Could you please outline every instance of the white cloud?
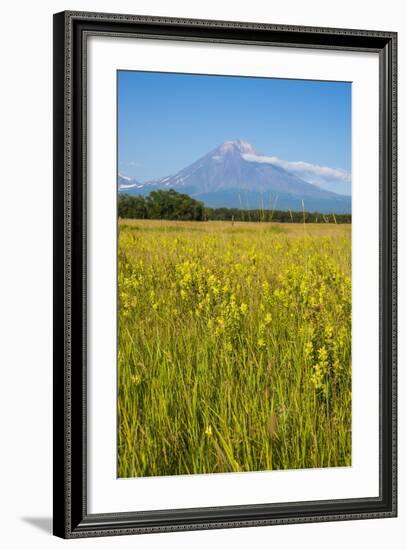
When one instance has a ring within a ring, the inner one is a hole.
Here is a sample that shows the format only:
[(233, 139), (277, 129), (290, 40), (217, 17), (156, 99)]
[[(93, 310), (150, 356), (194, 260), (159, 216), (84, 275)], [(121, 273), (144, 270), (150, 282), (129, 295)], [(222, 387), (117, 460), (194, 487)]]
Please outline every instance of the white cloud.
[(338, 169), (309, 163), (302, 161), (286, 161), (273, 156), (266, 156), (250, 154), (243, 154), (242, 156), (246, 161), (271, 164), (282, 168), (294, 174), (308, 182), (320, 186), (329, 183), (343, 183), (345, 187), (349, 187), (351, 180), (351, 174), (343, 169)]
[(120, 178), (127, 181), (132, 181), (132, 178), (121, 174), (119, 172), (118, 176), (119, 174), (119, 178)]

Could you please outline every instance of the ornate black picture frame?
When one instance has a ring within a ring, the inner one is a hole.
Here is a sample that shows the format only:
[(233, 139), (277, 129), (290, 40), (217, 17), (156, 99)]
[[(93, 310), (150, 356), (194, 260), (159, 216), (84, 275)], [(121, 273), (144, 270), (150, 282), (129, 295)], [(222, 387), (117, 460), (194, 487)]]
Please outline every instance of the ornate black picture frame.
[[(392, 32), (272, 25), (248, 23), (77, 12), (63, 12), (54, 15), (54, 534), (64, 538), (255, 526), (296, 523), (394, 517), (397, 513), (397, 441), (396, 352), (397, 252), (396, 248), (397, 112), (397, 34)], [(116, 512), (89, 515), (87, 503), (87, 320), (86, 139), (86, 66), (88, 37), (101, 34), (114, 37), (132, 36), (189, 41), (215, 42), (378, 53), (380, 65), (379, 117), (380, 121), (379, 168), (380, 286), (379, 307), (380, 321), (379, 348), (380, 390), (379, 463), (379, 496), (336, 500), (252, 504), (202, 508)]]

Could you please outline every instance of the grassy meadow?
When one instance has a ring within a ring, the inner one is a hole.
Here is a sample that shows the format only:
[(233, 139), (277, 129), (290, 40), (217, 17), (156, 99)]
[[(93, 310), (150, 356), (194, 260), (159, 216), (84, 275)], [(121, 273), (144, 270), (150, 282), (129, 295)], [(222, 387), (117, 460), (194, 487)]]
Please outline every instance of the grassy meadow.
[(351, 465), (351, 225), (230, 222), (177, 222), (153, 220), (119, 220), (118, 252), (118, 477), (153, 476), (343, 466)]

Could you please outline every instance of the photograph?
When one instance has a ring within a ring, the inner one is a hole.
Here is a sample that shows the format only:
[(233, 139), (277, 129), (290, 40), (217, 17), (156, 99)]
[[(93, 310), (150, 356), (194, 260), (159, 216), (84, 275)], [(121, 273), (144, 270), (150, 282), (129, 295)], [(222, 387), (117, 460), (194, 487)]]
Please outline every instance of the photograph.
[(272, 540), (287, 547), (286, 532), (300, 533), (300, 524), (331, 522), (356, 524), (397, 515), (397, 35), (390, 18), (379, 18), (369, 28), (364, 12), (355, 27), (335, 19), (295, 22), (289, 9), (284, 24), (265, 15), (261, 23), (251, 5), (242, 20), (180, 17), (124, 13), (61, 11), (53, 15), (53, 535), (63, 538), (86, 538), (171, 532), (217, 530), (231, 533), (233, 528), (287, 526), (287, 530), (275, 529)]
[(117, 476), (121, 478), (352, 467), (352, 82), (123, 70), (117, 73)]
[(1, 118), (5, 156), (2, 162), (1, 259), (2, 366), (1, 539), (4, 550), (64, 550), (103, 550), (255, 550), (359, 550), (400, 550), (407, 535), (406, 429), (399, 429), (399, 421), (407, 426), (407, 377), (397, 363), (407, 364), (407, 312), (401, 284), (407, 277), (407, 216), (397, 214), (407, 202), (407, 185), (398, 185), (398, 173), (407, 174), (407, 155), (397, 153), (407, 145), (407, 94), (399, 94), (397, 82), (407, 85), (407, 32), (404, 3), (340, 1), (337, 5), (321, 0), (278, 2), (155, 0), (45, 1), (3, 4)]

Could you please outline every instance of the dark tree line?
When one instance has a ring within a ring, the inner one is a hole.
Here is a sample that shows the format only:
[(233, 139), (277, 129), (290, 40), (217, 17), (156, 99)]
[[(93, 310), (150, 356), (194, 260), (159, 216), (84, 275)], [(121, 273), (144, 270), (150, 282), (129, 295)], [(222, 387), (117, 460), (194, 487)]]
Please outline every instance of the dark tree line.
[(161, 190), (153, 191), (147, 196), (132, 196), (124, 194), (119, 194), (118, 201), (118, 214), (119, 218), (136, 219), (158, 219), (192, 221), (249, 221), (256, 222), (263, 221), (267, 222), (310, 223), (351, 223), (351, 214), (324, 214), (316, 212), (288, 211), (257, 209), (247, 210), (235, 208), (210, 208), (186, 194), (179, 193), (171, 189), (167, 191)]
[(244, 221), (263, 222), (300, 223), (351, 223), (351, 214), (325, 214), (317, 212), (287, 211), (278, 210), (256, 209), (246, 210), (234, 208), (205, 208), (206, 220)]
[(204, 204), (196, 200), (185, 194), (179, 193), (171, 189), (168, 191), (160, 190), (151, 192), (147, 197), (139, 196), (132, 196), (123, 194), (119, 194), (118, 203), (118, 217), (123, 218), (150, 219), (182, 220), (187, 221), (200, 221), (204, 220)]

